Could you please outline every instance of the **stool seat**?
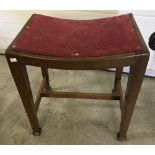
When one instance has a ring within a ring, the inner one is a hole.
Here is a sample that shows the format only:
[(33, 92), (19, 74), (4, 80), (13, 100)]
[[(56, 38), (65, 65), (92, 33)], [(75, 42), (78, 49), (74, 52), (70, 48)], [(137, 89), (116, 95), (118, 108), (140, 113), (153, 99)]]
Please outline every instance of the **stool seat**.
[(50, 56), (57, 57), (81, 58), (94, 57), (98, 57), (108, 55), (114, 55), (123, 53), (136, 52), (144, 50), (141, 46), (139, 39), (135, 32), (130, 18), (128, 14), (118, 16), (99, 19), (87, 20), (74, 20), (62, 19), (36, 14), (35, 13), (27, 23), (21, 33), (17, 37), (12, 44), (12, 48), (19, 52), (30, 53)]

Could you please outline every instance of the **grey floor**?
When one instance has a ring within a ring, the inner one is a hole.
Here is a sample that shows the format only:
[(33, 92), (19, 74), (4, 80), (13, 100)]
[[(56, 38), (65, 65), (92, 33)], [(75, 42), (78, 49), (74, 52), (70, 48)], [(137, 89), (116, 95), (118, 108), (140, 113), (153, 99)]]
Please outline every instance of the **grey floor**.
[[(118, 142), (116, 139), (116, 132), (118, 131), (120, 120), (120, 110), (118, 101), (112, 101), (81, 99), (67, 99), (45, 98), (42, 99), (38, 114), (39, 121), (42, 128), (42, 136), (35, 137), (30, 133), (32, 132), (25, 112), (7, 64), (4, 56), (0, 56), (0, 144), (155, 144), (155, 79), (151, 78), (145, 78), (142, 87), (128, 133), (128, 139), (124, 142)], [(114, 73), (101, 71), (71, 71), (49, 70), (52, 88), (55, 90), (63, 90), (65, 91), (70, 90), (86, 92), (110, 92), (113, 86)], [(33, 92), (35, 96), (40, 84), (41, 77), (40, 68), (28, 67), (28, 71)], [(123, 75), (122, 83), (124, 91), (125, 90), (127, 79), (127, 75)]]

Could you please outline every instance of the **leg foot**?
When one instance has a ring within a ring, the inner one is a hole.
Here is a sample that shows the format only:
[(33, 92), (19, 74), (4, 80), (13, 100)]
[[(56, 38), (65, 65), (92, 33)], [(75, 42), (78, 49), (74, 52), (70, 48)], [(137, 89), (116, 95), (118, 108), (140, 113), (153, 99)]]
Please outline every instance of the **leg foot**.
[(42, 131), (40, 127), (38, 131), (33, 131), (33, 135), (36, 136), (40, 136)]
[(120, 137), (120, 133), (117, 133), (117, 137), (118, 141), (123, 141), (127, 140), (126, 136), (122, 137)]

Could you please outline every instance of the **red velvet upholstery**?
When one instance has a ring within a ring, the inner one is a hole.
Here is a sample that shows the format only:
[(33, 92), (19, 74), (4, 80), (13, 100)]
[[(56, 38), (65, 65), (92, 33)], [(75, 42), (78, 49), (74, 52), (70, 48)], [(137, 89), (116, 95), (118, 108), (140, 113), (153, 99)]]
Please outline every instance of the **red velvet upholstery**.
[(17, 38), (12, 47), (20, 52), (24, 52), (61, 57), (95, 57), (107, 55), (112, 55), (142, 50), (139, 40), (134, 31), (128, 14), (114, 17), (98, 19), (90, 20), (73, 20), (61, 19), (35, 14), (32, 18), (28, 23), (24, 30)]

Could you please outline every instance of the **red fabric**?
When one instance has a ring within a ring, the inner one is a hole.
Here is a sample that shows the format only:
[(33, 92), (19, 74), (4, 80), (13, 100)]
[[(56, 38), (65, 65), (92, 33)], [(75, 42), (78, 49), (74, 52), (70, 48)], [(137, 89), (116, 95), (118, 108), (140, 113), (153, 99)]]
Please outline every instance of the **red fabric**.
[(112, 55), (117, 54), (143, 50), (136, 34), (133, 30), (132, 23), (131, 23), (129, 15), (124, 15), (107, 18), (88, 20), (72, 20), (55, 18), (37, 14), (28, 22), (27, 26), (23, 32), (19, 35), (14, 43), (13, 48), (21, 52), (35, 53), (36, 54), (47, 55), (59, 57), (95, 57), (107, 55)]

